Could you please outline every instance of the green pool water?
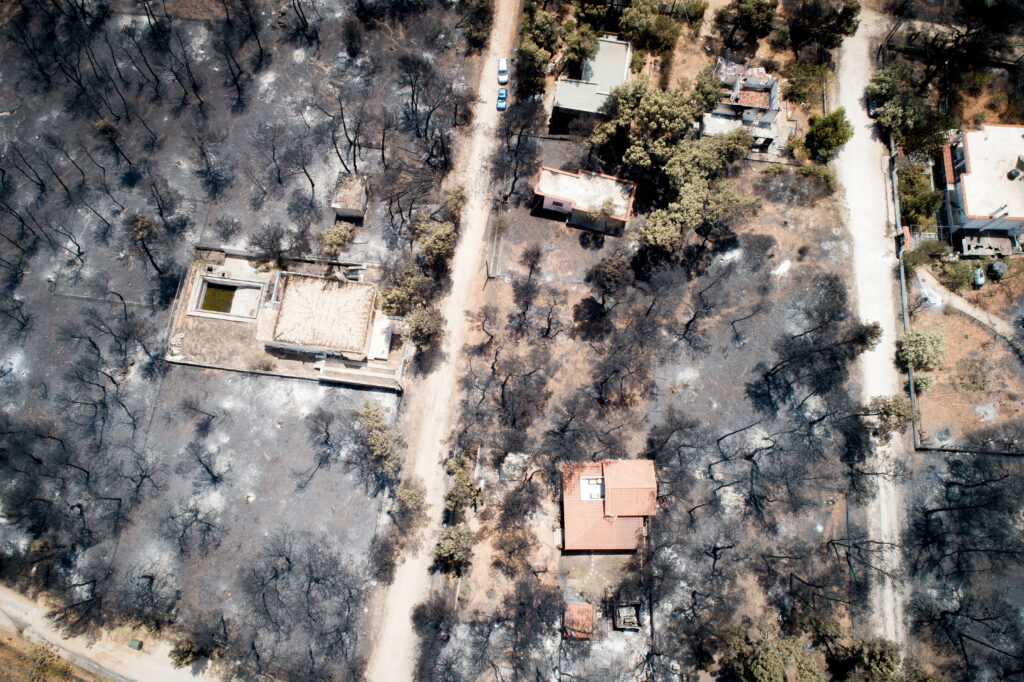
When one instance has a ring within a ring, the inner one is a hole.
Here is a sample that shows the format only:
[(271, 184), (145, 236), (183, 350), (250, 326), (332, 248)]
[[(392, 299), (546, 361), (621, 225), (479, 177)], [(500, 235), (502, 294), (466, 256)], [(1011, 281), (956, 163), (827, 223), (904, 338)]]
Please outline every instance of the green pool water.
[(219, 284), (210, 282), (206, 284), (206, 288), (201, 305), (201, 310), (223, 313), (230, 313), (231, 311), (233, 300), (237, 287), (230, 285)]

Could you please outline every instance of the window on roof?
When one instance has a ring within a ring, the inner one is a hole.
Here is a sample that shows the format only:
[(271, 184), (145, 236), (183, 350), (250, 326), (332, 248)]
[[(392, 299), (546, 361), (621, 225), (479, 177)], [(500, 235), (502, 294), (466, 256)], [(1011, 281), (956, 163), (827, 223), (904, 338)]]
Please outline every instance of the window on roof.
[(604, 478), (599, 476), (593, 476), (589, 477), (582, 477), (580, 486), (581, 494), (581, 500), (586, 501), (599, 501), (604, 499)]

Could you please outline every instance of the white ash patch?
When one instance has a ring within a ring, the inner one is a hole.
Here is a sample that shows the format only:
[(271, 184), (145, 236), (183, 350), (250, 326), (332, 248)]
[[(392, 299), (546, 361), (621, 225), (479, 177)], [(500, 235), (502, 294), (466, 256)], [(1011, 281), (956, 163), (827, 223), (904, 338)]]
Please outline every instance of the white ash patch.
[(821, 247), (829, 256), (830, 261), (835, 262), (848, 260), (850, 248), (849, 243), (843, 240), (830, 241), (822, 242)]
[(974, 410), (975, 414), (979, 417), (979, 421), (984, 422), (992, 421), (997, 416), (997, 409), (995, 403), (984, 403), (986, 404), (975, 405)]
[(781, 277), (781, 276), (786, 274), (791, 268), (792, 264), (790, 260), (786, 259), (775, 268), (771, 272), (772, 275)]
[(743, 249), (739, 247), (736, 247), (722, 254), (719, 258), (720, 262), (726, 263), (736, 261), (741, 257), (743, 253)]
[(259, 77), (259, 94), (264, 97), (271, 89), (277, 78), (277, 73), (273, 71), (269, 71)]
[(700, 373), (698, 369), (694, 367), (685, 367), (680, 369), (676, 374), (675, 380), (675, 384), (680, 387), (686, 387), (694, 384), (700, 379)]

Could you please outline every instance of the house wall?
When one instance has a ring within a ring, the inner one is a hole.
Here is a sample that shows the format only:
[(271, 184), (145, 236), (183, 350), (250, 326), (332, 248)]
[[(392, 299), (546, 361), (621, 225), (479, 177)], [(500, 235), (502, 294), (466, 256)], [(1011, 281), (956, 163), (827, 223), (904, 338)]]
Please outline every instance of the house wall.
[(1024, 233), (1024, 220), (1009, 218), (968, 218), (964, 220), (963, 229), (974, 231), (1005, 231), (1010, 235), (1017, 236)]
[(572, 226), (596, 231), (612, 235), (621, 235), (624, 230), (626, 223), (618, 218), (610, 216), (593, 220), (586, 211), (578, 210), (572, 210), (567, 223)]
[(963, 192), (962, 184), (958, 182), (955, 186), (953, 194), (955, 219), (958, 224), (954, 226), (953, 231), (958, 231), (962, 229), (968, 231), (1004, 231), (1011, 236), (1018, 236), (1024, 233), (1024, 219), (1017, 217), (1003, 217), (991, 218), (986, 216), (982, 217), (968, 217), (964, 209)]
[(568, 201), (556, 199), (545, 196), (543, 200), (543, 208), (546, 210), (568, 214), (572, 212), (573, 208), (573, 203)]
[(334, 209), (336, 216), (340, 218), (361, 219), (364, 217), (366, 211), (354, 208), (346, 208), (335, 206)]

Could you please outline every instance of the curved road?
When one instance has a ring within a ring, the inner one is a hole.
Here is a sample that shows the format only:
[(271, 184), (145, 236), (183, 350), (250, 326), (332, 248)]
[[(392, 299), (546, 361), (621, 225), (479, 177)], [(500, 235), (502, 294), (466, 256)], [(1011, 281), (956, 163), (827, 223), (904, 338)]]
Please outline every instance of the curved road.
[[(498, 0), (487, 54), (479, 80), (472, 133), (468, 146), (460, 150), (455, 173), (455, 182), (464, 186), (467, 196), (460, 231), (459, 243), (453, 260), (451, 291), (442, 304), (447, 332), (443, 360), (420, 382), (407, 386), (404, 410), (404, 430), (410, 442), (404, 470), (421, 478), (427, 489), (428, 518), (440, 519), (445, 489), (444, 459), (446, 454), (445, 440), (449, 434), (457, 407), (456, 372), (468, 325), (466, 317), (470, 289), (484, 283), (484, 237), (493, 199), (489, 160), (498, 143), (497, 124), (500, 114), (496, 109), (498, 59), (511, 56), (517, 34), (517, 24), (521, 3), (517, 0)], [(412, 628), (411, 610), (428, 596), (431, 581), (429, 551), (434, 543), (431, 535), (398, 567), (394, 580), (378, 608), (382, 609), (367, 672), (368, 679), (383, 682), (401, 682), (412, 679), (418, 640)]]

